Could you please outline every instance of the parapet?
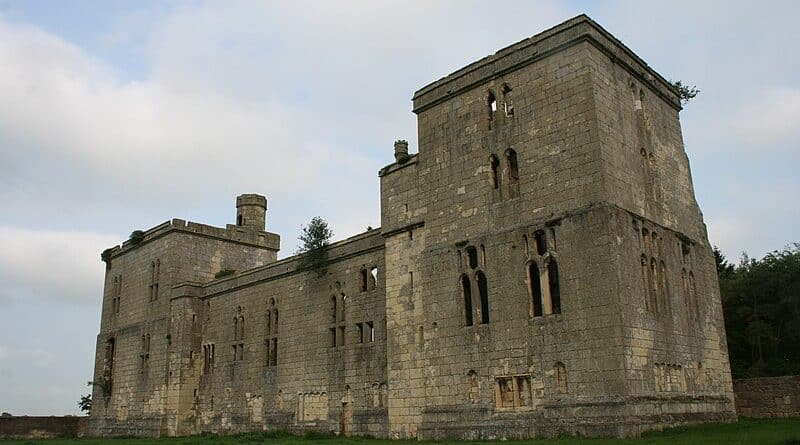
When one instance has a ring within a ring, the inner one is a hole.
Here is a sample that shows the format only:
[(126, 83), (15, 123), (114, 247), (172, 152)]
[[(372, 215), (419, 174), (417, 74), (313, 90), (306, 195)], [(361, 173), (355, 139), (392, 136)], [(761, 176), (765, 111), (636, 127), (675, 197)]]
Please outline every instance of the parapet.
[(127, 240), (121, 244), (105, 250), (103, 254), (104, 261), (129, 251), (174, 232), (184, 233), (209, 238), (277, 251), (280, 249), (280, 236), (274, 233), (266, 232), (257, 232), (233, 225), (229, 225), (225, 228), (221, 228), (175, 218), (156, 226), (143, 232), (143, 236), (139, 236), (136, 240), (132, 239)]
[[(257, 282), (274, 280), (287, 276), (306, 272), (298, 270), (300, 255), (296, 255), (258, 267), (224, 278), (212, 281), (203, 285), (205, 297), (209, 297), (227, 292), (234, 288), (245, 287)], [(342, 261), (370, 252), (382, 250), (385, 246), (380, 227), (353, 236), (344, 240), (333, 243), (327, 246), (328, 255), (327, 260), (330, 264)]]
[(258, 206), (267, 209), (267, 200), (264, 196), (257, 194), (244, 194), (237, 196), (236, 201), (236, 207), (247, 206)]
[(682, 107), (677, 93), (672, 85), (620, 41), (586, 15), (581, 14), (554, 27), (502, 49), (498, 51), (421, 88), (413, 96), (413, 111), (418, 114), (435, 105), (458, 95), (490, 80), (514, 71), (581, 42), (588, 42), (596, 47), (654, 91), (659, 96), (679, 111)]

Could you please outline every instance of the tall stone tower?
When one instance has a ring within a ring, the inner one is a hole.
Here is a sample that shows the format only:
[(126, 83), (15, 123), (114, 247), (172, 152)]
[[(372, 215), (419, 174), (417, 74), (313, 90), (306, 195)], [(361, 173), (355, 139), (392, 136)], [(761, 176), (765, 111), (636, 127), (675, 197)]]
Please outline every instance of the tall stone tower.
[(581, 16), (495, 53), (419, 90), (413, 99), (418, 121), (419, 151), (381, 170), (382, 224), (386, 240), (387, 352), (390, 433), (396, 437), (443, 437), (486, 438), (552, 435), (564, 430), (587, 435), (630, 435), (661, 425), (690, 420), (725, 420), (735, 418), (723, 320), (713, 256), (694, 194), (679, 124), (680, 101), (673, 87), (623, 44), (586, 16)]

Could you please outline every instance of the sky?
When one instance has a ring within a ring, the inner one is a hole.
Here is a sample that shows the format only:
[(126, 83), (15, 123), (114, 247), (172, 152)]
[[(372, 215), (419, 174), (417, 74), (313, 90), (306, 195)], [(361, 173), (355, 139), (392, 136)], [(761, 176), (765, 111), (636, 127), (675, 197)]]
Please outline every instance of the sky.
[(682, 130), (697, 194), (712, 242), (733, 260), (745, 251), (756, 258), (800, 239), (800, 57), (799, 3), (714, 1), (413, 1), (262, 2), (236, 1), (0, 1), (0, 410), (19, 415), (78, 414), (77, 403), (92, 376), (95, 342), (99, 326), (104, 269), (99, 252), (126, 239), (132, 230), (146, 229), (174, 217), (221, 226), (234, 222), (236, 194), (259, 193), (268, 196), (268, 230), (282, 234), (282, 258), (295, 252), (299, 227), (318, 214), (328, 219), (339, 240), (380, 224), (377, 170), (393, 160), (393, 141), (403, 138), (417, 151), (416, 124), (409, 100), (415, 90), (467, 64), (584, 12), (629, 46), (663, 76), (697, 85), (702, 93), (681, 111)]

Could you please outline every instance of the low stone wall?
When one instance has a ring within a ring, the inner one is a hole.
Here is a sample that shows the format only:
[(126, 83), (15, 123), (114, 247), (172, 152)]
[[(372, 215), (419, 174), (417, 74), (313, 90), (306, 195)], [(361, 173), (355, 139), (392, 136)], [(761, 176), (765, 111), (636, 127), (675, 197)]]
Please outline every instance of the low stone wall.
[(32, 439), (66, 437), (76, 437), (81, 436), (84, 430), (86, 417), (68, 416), (61, 417), (57, 416), (44, 417), (32, 416), (13, 416), (9, 417), (0, 417), (0, 439)]
[(747, 417), (800, 417), (800, 375), (796, 376), (789, 376), (762, 378), (755, 378), (734, 380), (733, 384), (735, 396), (736, 409), (739, 415)]

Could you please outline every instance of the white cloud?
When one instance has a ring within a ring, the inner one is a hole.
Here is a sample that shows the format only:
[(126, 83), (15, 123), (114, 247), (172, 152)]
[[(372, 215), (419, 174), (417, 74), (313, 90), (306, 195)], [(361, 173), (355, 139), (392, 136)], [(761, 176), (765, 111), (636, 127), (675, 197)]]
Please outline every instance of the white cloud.
[(27, 354), (30, 358), (32, 365), (42, 368), (46, 368), (50, 366), (56, 362), (56, 356), (53, 352), (41, 349), (35, 349), (28, 352)]
[(101, 234), (20, 229), (8, 227), (0, 227), (0, 243), (3, 247), (0, 251), (0, 282), (5, 283), (0, 289), (0, 299), (22, 299), (30, 297), (81, 303), (96, 303), (100, 301), (103, 283), (104, 267), (99, 258), (99, 251), (119, 243), (119, 237)]
[(9, 352), (7, 348), (3, 346), (0, 346), (0, 360), (4, 360), (8, 358), (9, 356)]
[(718, 134), (727, 134), (729, 143), (738, 145), (741, 149), (758, 153), (770, 150), (791, 151), (800, 154), (800, 89), (796, 88), (787, 87), (763, 89), (750, 96), (736, 109), (729, 113), (721, 114), (716, 127)]

